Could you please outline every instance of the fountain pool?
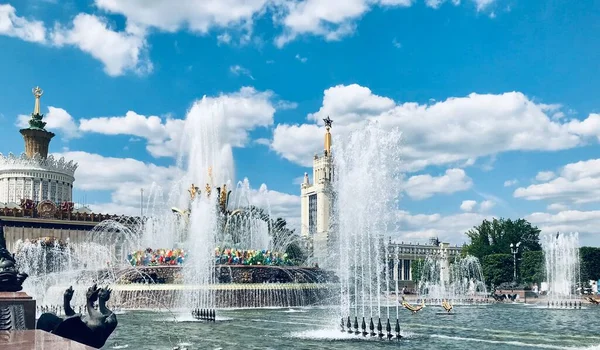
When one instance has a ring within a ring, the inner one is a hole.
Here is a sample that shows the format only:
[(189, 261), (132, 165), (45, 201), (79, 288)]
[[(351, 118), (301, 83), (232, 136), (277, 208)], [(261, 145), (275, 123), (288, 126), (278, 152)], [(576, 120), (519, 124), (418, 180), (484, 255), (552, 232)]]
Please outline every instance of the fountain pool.
[(220, 322), (213, 323), (197, 322), (190, 318), (179, 318), (169, 312), (132, 311), (119, 315), (119, 326), (108, 342), (104, 349), (139, 349), (172, 350), (176, 345), (190, 350), (205, 349), (318, 349), (324, 350), (343, 349), (351, 350), (408, 348), (418, 350), (441, 349), (465, 349), (473, 347), (490, 350), (559, 349), (599, 349), (600, 339), (595, 329), (586, 321), (595, 317), (597, 309), (583, 309), (576, 312), (569, 310), (548, 310), (531, 306), (499, 304), (486, 306), (462, 306), (456, 308), (456, 315), (450, 317), (435, 315), (441, 308), (430, 307), (414, 316), (404, 309), (400, 318), (404, 339), (399, 343), (395, 341), (381, 341), (340, 332), (338, 328), (332, 325), (332, 314), (337, 314), (333, 308), (286, 308), (225, 310), (219, 312)]

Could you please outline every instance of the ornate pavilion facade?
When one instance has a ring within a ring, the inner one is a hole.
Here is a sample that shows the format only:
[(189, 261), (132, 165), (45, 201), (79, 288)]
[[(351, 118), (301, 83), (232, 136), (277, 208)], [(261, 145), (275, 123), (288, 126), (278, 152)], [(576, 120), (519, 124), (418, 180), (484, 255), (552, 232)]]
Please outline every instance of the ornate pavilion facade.
[(34, 239), (42, 237), (54, 237), (61, 240), (80, 241), (85, 239), (87, 233), (101, 221), (118, 216), (97, 214), (86, 208), (75, 208), (72, 197), (75, 174), (78, 165), (72, 161), (68, 161), (63, 158), (57, 159), (48, 155), (50, 143), (55, 134), (47, 130), (41, 111), (40, 101), (43, 92), (38, 86), (32, 90), (35, 98), (34, 108), (28, 127), (20, 130), (25, 143), (25, 152), (19, 156), (10, 153), (6, 156), (0, 154), (0, 224), (3, 228), (8, 250), (12, 251), (17, 240)]

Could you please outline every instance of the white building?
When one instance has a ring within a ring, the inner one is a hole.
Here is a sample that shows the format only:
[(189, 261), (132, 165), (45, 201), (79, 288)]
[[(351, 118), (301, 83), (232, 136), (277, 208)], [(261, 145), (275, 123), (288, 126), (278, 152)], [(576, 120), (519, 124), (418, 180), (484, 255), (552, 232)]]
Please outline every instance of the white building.
[(32, 199), (35, 203), (47, 200), (57, 203), (72, 201), (73, 182), (75, 181), (74, 173), (78, 165), (72, 161), (67, 162), (64, 158), (56, 159), (52, 156), (48, 156), (48, 149), (50, 141), (55, 135), (45, 129), (46, 123), (42, 121), (43, 116), (40, 112), (40, 98), (44, 92), (37, 86), (33, 91), (35, 98), (35, 106), (29, 122), (29, 127), (20, 130), (25, 142), (25, 152), (20, 157), (12, 154), (5, 156), (0, 153), (0, 207), (13, 204), (19, 205), (22, 199)]
[(326, 128), (324, 147), (324, 151), (322, 155), (315, 155), (313, 162), (313, 182), (311, 185), (308, 173), (305, 173), (303, 182), (301, 185), (301, 234), (305, 238), (312, 244), (313, 255), (317, 263), (322, 264), (328, 255), (328, 249), (331, 211), (333, 206), (332, 187), (332, 183), (334, 176), (333, 157), (331, 153), (331, 135), (330, 131), (332, 122), (329, 118), (324, 119)]

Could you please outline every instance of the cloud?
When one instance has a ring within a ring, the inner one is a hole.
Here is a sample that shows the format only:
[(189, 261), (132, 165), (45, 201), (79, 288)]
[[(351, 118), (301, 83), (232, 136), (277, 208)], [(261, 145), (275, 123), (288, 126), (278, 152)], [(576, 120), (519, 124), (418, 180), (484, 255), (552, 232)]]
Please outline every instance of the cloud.
[(295, 58), (302, 63), (306, 63), (308, 59), (305, 57), (303, 57), (298, 54), (296, 54)]
[[(235, 147), (243, 147), (249, 143), (249, 131), (259, 127), (266, 127), (273, 124), (273, 117), (276, 110), (275, 105), (280, 102), (289, 105), (286, 101), (276, 101), (272, 91), (258, 91), (252, 87), (243, 87), (239, 91), (227, 94), (223, 93), (217, 96), (211, 97), (205, 96), (195, 102), (189, 112), (212, 116), (211, 118), (224, 119), (226, 142)], [(93, 132), (108, 135), (129, 135), (143, 138), (148, 141), (147, 150), (155, 157), (175, 156), (179, 151), (184, 125), (184, 120), (154, 116), (143, 116), (129, 110), (125, 116), (111, 117), (101, 117), (81, 120), (80, 130), (87, 132)]]
[(252, 190), (250, 196), (250, 200), (252, 204), (265, 209), (270, 213), (271, 218), (275, 219), (279, 217), (286, 219), (289, 227), (296, 230), (299, 234), (300, 230), (300, 197), (296, 195), (270, 190), (263, 183), (258, 190)]
[(307, 0), (303, 1), (282, 1), (282, 5), (276, 14), (276, 21), (284, 27), (283, 33), (275, 39), (275, 43), (279, 48), (303, 35), (312, 35), (322, 37), (328, 41), (337, 41), (354, 33), (356, 26), (356, 21), (376, 6), (387, 8), (392, 7), (407, 7), (412, 4), (412, 0), (351, 0), (339, 2), (315, 0)]
[(402, 44), (395, 38), (392, 40), (392, 44), (395, 48), (399, 49), (402, 48)]
[(239, 76), (240, 75), (244, 75), (248, 77), (253, 80), (255, 80), (255, 78), (254, 78), (249, 70), (239, 65), (235, 65), (230, 67), (230, 72), (235, 75)]
[[(166, 184), (170, 183), (177, 174), (177, 169), (173, 167), (164, 167), (130, 158), (121, 158), (105, 157), (101, 155), (79, 151), (71, 151), (55, 154), (55, 157), (60, 157), (77, 162), (79, 166), (76, 173), (76, 189), (86, 191), (108, 191), (111, 195), (111, 203), (95, 203), (91, 205), (92, 209), (111, 214), (134, 214), (139, 213), (140, 191), (141, 187), (149, 190), (153, 183)], [(118, 212), (109, 212), (109, 210), (123, 210)]]
[(461, 203), (460, 208), (461, 210), (467, 212), (472, 212), (476, 206), (477, 205), (477, 201), (473, 200), (465, 200)]
[(29, 20), (23, 17), (16, 16), (16, 9), (9, 4), (0, 4), (0, 35), (15, 37), (25, 41), (39, 43), (46, 43), (46, 31), (43, 22), (35, 20)]
[(459, 245), (468, 241), (465, 233), (474, 226), (479, 225), (485, 219), (492, 219), (494, 216), (475, 213), (466, 213), (454, 214), (445, 216), (440, 214), (412, 214), (406, 211), (398, 211), (397, 218), (400, 229), (398, 235), (393, 239), (408, 242), (413, 241), (418, 242), (422, 242), (428, 238), (437, 237), (443, 241)]
[(211, 29), (232, 27), (243, 28), (252, 23), (254, 17), (260, 15), (266, 8), (269, 0), (214, 0), (184, 1), (173, 7), (172, 0), (155, 0), (151, 1), (141, 0), (130, 0), (126, 1), (114, 0), (95, 0), (96, 7), (111, 13), (124, 15), (129, 21), (139, 25), (156, 28), (162, 31), (174, 33), (182, 29), (186, 29), (191, 32), (202, 34), (207, 34)]
[(567, 164), (558, 171), (558, 177), (551, 176), (547, 175), (554, 172), (540, 172), (536, 177), (537, 180), (545, 179), (546, 182), (518, 188), (513, 193), (514, 197), (530, 200), (551, 200), (557, 202), (579, 204), (596, 202), (600, 202), (600, 159), (593, 159)]
[(542, 171), (537, 174), (535, 179), (538, 181), (543, 182), (548, 181), (554, 178), (555, 176), (554, 172), (552, 171)]
[(105, 72), (111, 76), (119, 76), (130, 70), (140, 74), (144, 74), (152, 71), (153, 67), (147, 56), (147, 44), (144, 31), (138, 27), (128, 25), (123, 32), (112, 30), (106, 19), (92, 15), (80, 13), (73, 19), (72, 26), (66, 28), (59, 24), (56, 25), (51, 35), (52, 43), (57, 46), (72, 45), (89, 54), (103, 63)]
[(145, 116), (129, 110), (124, 116), (112, 117), (100, 117), (80, 120), (80, 130), (84, 132), (89, 132), (107, 135), (127, 135), (136, 136), (147, 140), (147, 150), (155, 157), (159, 157), (172, 156), (176, 154), (179, 148), (181, 133), (183, 129), (183, 120), (170, 118), (165, 119), (157, 116)]
[[(61, 133), (63, 139), (67, 140), (80, 137), (81, 134), (75, 121), (71, 115), (65, 109), (49, 106), (46, 114), (43, 120), (47, 123), (46, 128), (51, 131), (57, 131)], [(17, 118), (17, 126), (21, 128), (30, 127), (28, 122), (31, 118), (31, 115), (19, 115)]]
[(495, 202), (490, 200), (486, 200), (480, 203), (480, 211), (482, 212), (486, 212), (488, 211), (495, 206)]
[[(101, 155), (79, 151), (56, 153), (55, 157), (64, 157), (79, 163), (76, 178), (77, 189), (85, 191), (106, 191), (110, 193), (111, 201), (103, 203), (90, 203), (89, 207), (96, 212), (114, 214), (139, 215), (140, 209), (140, 190), (143, 188), (147, 197), (155, 184), (165, 189), (171, 188), (173, 181), (179, 179), (181, 175), (181, 170), (174, 166), (160, 166), (130, 158), (121, 158), (105, 157)], [(299, 196), (268, 190), (264, 184), (257, 190), (250, 190), (250, 202), (254, 205), (263, 208), (270, 212), (273, 218), (282, 217), (287, 220), (291, 228), (299, 228), (300, 200)]]
[(558, 232), (564, 232), (568, 233), (573, 232), (577, 232), (590, 235), (594, 237), (594, 243), (597, 239), (598, 229), (600, 225), (600, 210), (587, 211), (570, 210), (567, 210), (552, 214), (540, 212), (532, 213), (524, 218), (539, 227), (543, 233), (550, 234)]
[(506, 180), (504, 183), (504, 187), (511, 187), (517, 184), (518, 184), (518, 180), (517, 179), (513, 179), (511, 180)]
[(490, 7), (496, 0), (472, 0), (474, 1), (476, 5), (477, 11), (482, 11)]
[[(409, 8), (415, 0), (350, 0), (341, 2), (313, 0), (190, 0), (173, 7), (171, 0), (130, 0), (126, 1), (112, 0), (94, 0), (95, 6), (106, 13), (124, 15), (126, 25), (123, 31), (113, 30), (105, 17), (80, 12), (68, 26), (57, 22), (52, 30), (47, 30), (43, 22), (17, 16), (15, 8), (10, 5), (0, 5), (0, 34), (19, 38), (30, 42), (47, 43), (59, 47), (67, 45), (73, 46), (89, 54), (103, 63), (105, 72), (111, 76), (119, 76), (131, 71), (139, 75), (150, 73), (154, 67), (148, 56), (147, 35), (153, 31), (173, 33), (183, 30), (202, 36), (217, 31), (218, 45), (238, 43), (244, 45), (251, 43), (261, 46), (264, 40), (259, 36), (253, 37), (254, 23), (257, 19), (270, 15), (273, 26), (282, 28), (282, 32), (275, 39), (275, 45), (281, 47), (301, 36), (311, 35), (323, 38), (327, 41), (337, 41), (354, 33), (359, 19), (375, 8)], [(478, 12), (490, 7), (494, 0), (471, 0), (476, 3)], [(425, 0), (429, 6), (436, 8), (445, 0)], [(304, 63), (305, 58), (298, 57)], [(452, 0), (457, 5), (459, 0)]]
[(449, 194), (469, 189), (472, 185), (472, 181), (466, 174), (464, 170), (455, 168), (446, 170), (445, 174), (437, 177), (428, 174), (420, 175), (416, 175), (409, 178), (404, 185), (404, 189), (410, 198), (419, 199), (425, 199), (439, 193), (444, 194)]
[(564, 211), (568, 210), (568, 206), (564, 204), (560, 203), (553, 203), (547, 206), (547, 210), (550, 211), (557, 212)]
[(465, 212), (474, 212), (477, 207), (478, 207), (478, 211), (481, 213), (487, 212), (495, 206), (495, 201), (491, 200), (485, 200), (478, 205), (478, 202), (474, 200), (465, 200), (460, 204), (460, 209)]
[(346, 135), (349, 131), (362, 127), (366, 121), (377, 121), (385, 128), (398, 127), (403, 131), (403, 170), (411, 172), (420, 170), (429, 166), (454, 165), (463, 163), (472, 164), (479, 158), (492, 156), (505, 151), (554, 151), (572, 148), (585, 144), (591, 135), (582, 132), (576, 126), (584, 124), (594, 115), (583, 121), (573, 120), (568, 123), (552, 120), (546, 113), (543, 105), (538, 105), (518, 91), (499, 94), (470, 94), (464, 97), (453, 97), (430, 104), (420, 104), (412, 102), (398, 103), (387, 97), (376, 95), (369, 89), (356, 84), (335, 86), (325, 90), (322, 105), (318, 111), (307, 116), (308, 123), (299, 125), (279, 124), (274, 130), (272, 148), (284, 158), (303, 166), (311, 166), (311, 156), (321, 149), (323, 131), (321, 119), (329, 115), (333, 119), (334, 149), (336, 135)]

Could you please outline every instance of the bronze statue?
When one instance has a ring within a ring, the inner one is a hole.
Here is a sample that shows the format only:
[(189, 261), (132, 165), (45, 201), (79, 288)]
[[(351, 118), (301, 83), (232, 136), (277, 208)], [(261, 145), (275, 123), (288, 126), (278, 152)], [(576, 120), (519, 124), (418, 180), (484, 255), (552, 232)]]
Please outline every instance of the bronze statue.
[[(99, 289), (95, 283), (92, 287), (88, 288), (86, 295), (87, 300), (86, 305), (87, 311), (87, 315), (75, 314), (69, 303), (73, 295), (73, 290), (71, 287), (64, 292), (64, 308), (67, 318), (63, 319), (52, 313), (43, 313), (38, 320), (36, 328), (61, 336), (98, 349), (102, 347), (115, 329), (118, 323), (116, 315), (106, 306), (106, 302), (110, 299), (111, 291), (108, 287)], [(94, 307), (94, 303), (98, 300), (98, 311)]]
[(192, 202), (194, 200), (196, 196), (199, 191), (199, 187), (195, 186), (192, 182), (191, 188), (187, 190), (189, 191)]
[(26, 273), (18, 273), (16, 266), (16, 261), (13, 254), (10, 253), (6, 248), (6, 243), (2, 224), (0, 222), (0, 292), (17, 292), (22, 290), (22, 284), (28, 276)]

